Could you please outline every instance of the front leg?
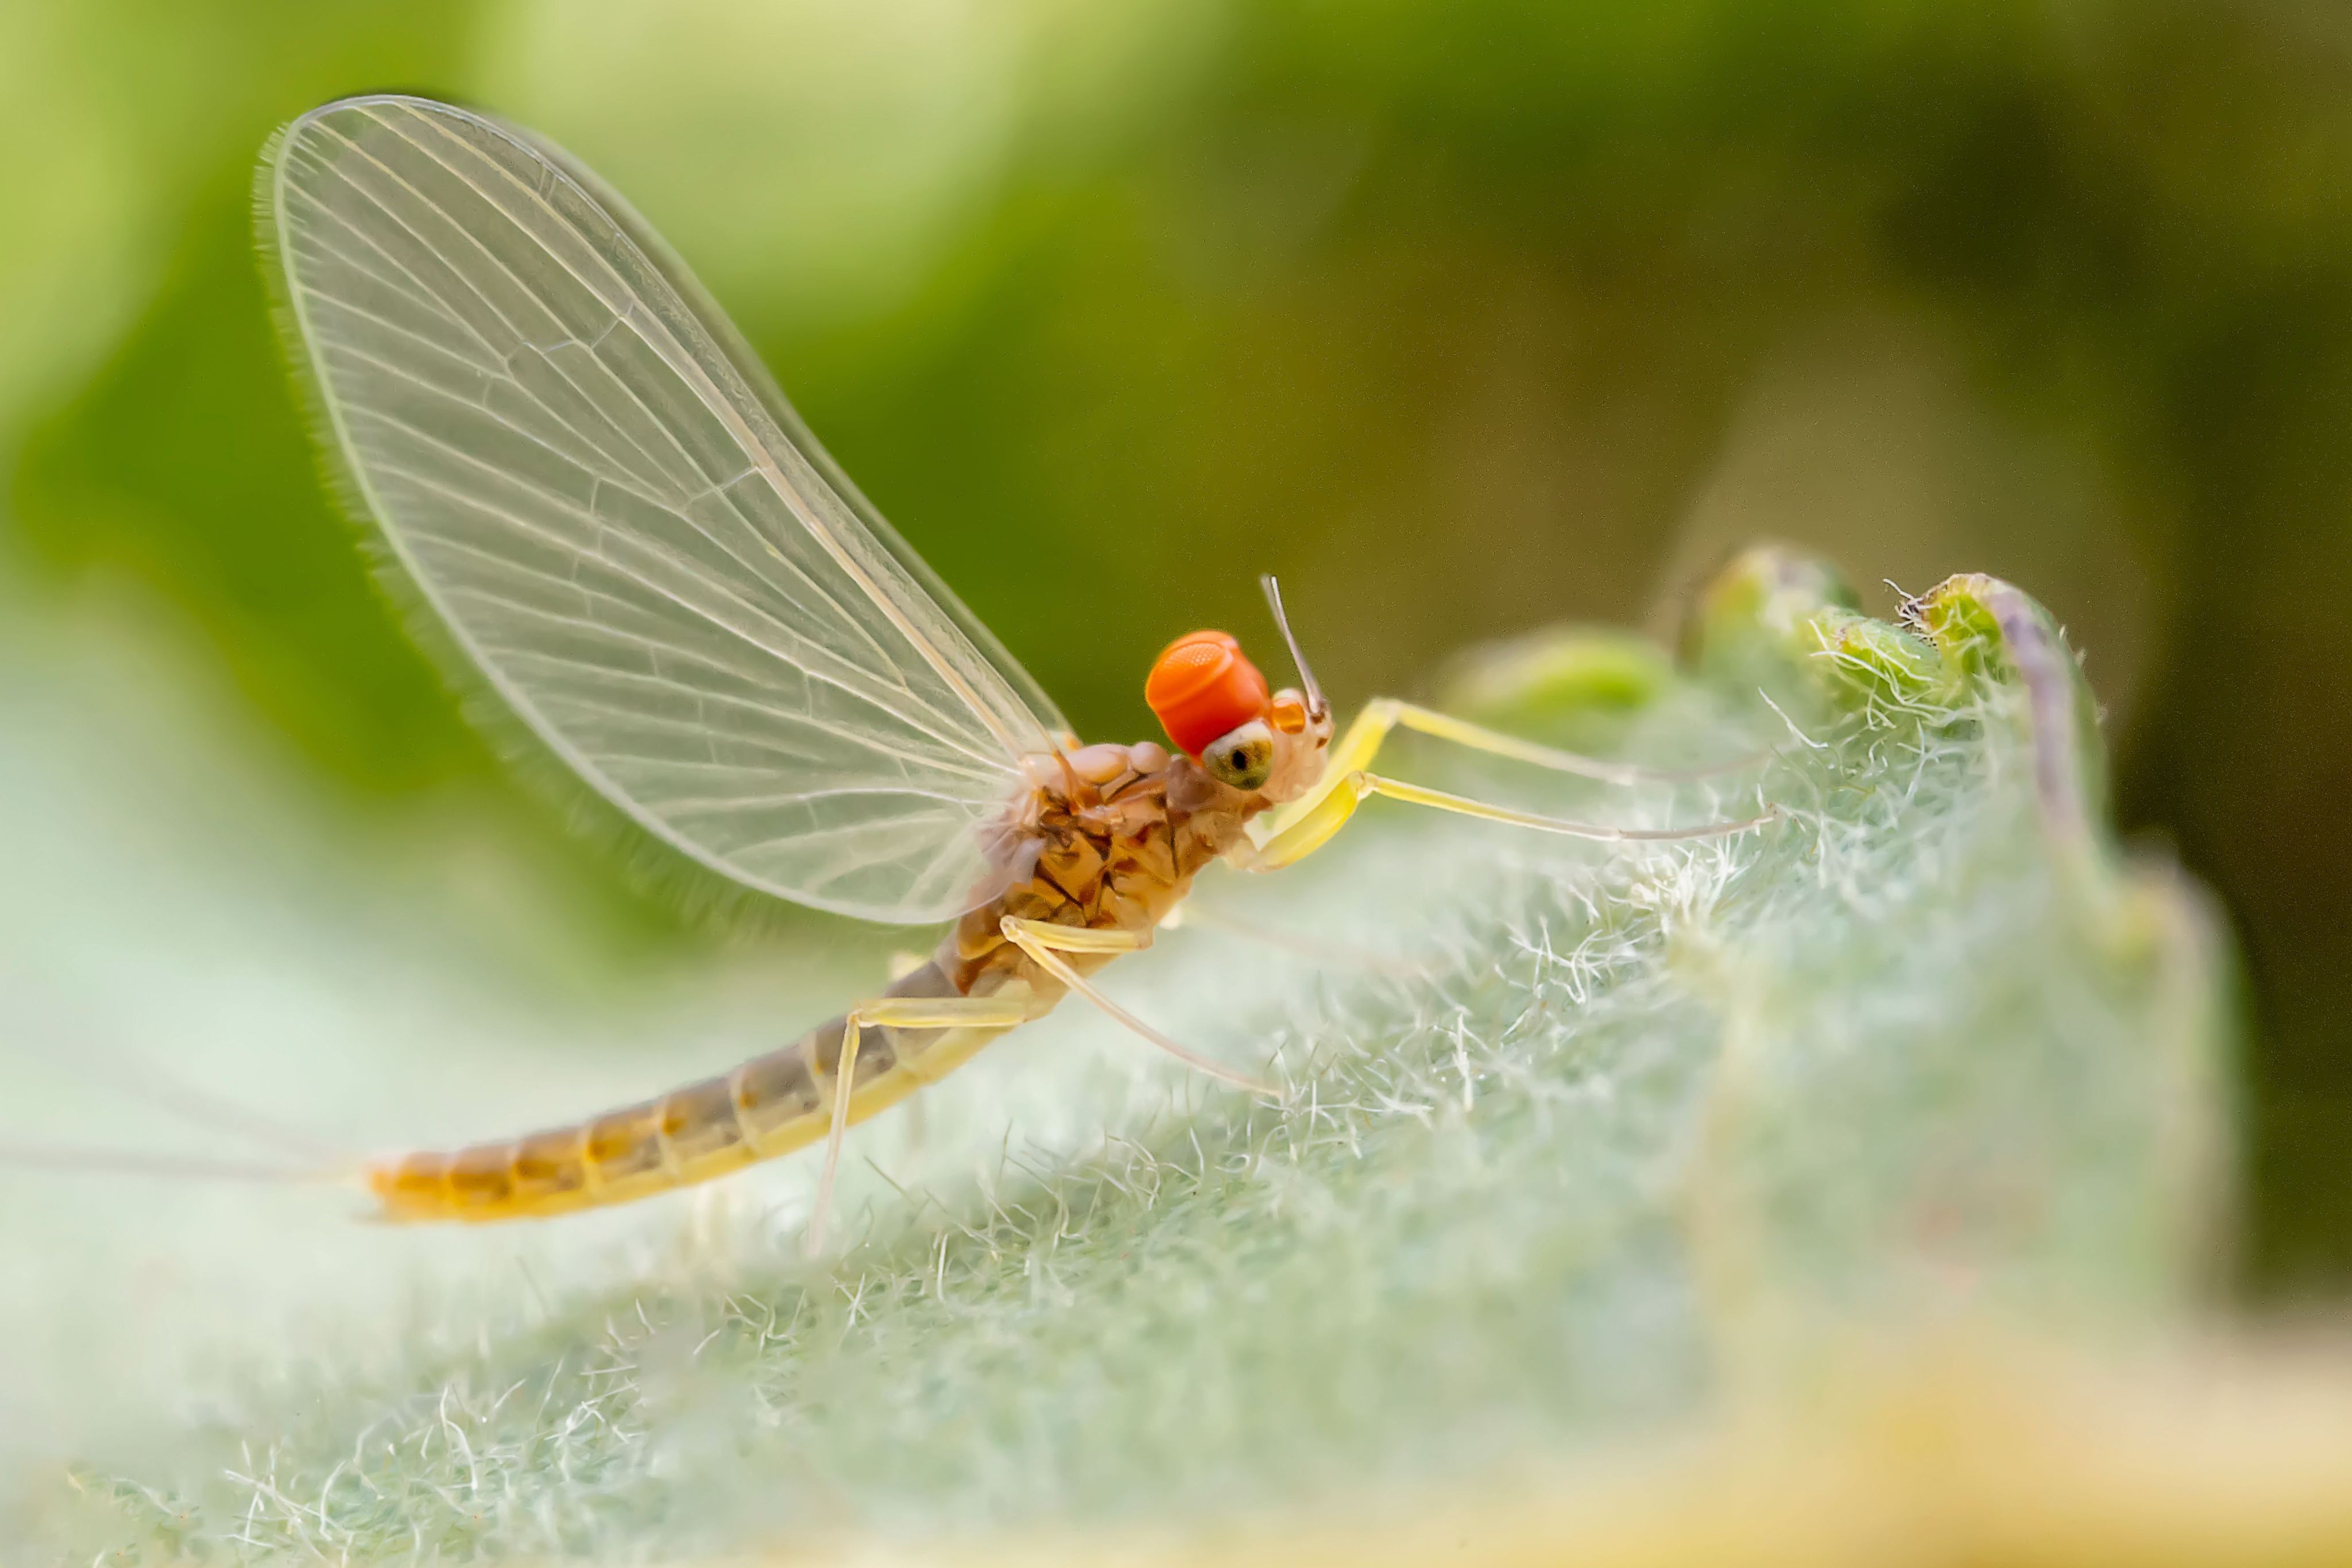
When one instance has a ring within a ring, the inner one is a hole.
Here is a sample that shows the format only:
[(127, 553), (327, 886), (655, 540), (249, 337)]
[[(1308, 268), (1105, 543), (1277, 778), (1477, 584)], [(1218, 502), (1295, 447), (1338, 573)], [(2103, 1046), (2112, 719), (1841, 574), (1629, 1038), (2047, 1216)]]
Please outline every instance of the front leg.
[(1262, 845), (1251, 846), (1246, 841), (1228, 856), (1243, 869), (1260, 872), (1276, 870), (1296, 863), (1330, 841), (1353, 816), (1363, 800), (1375, 794), (1433, 809), (1555, 834), (1612, 842), (1674, 841), (1723, 837), (1751, 831), (1780, 817), (1779, 809), (1771, 806), (1755, 817), (1673, 829), (1634, 829), (1549, 818), (1369, 773), (1359, 768), (1346, 773), (1307, 801), (1307, 810), (1288, 816)]
[(1273, 822), (1276, 833), (1303, 821), (1352, 774), (1368, 769), (1386, 740), (1400, 727), (1472, 749), (1534, 766), (1618, 785), (1683, 782), (1739, 770), (1766, 759), (1763, 755), (1750, 755), (1712, 766), (1685, 768), (1657, 768), (1601, 759), (1545, 746), (1396, 698), (1377, 696), (1366, 704), (1329, 751), (1324, 782), (1299, 800), (1279, 810)]

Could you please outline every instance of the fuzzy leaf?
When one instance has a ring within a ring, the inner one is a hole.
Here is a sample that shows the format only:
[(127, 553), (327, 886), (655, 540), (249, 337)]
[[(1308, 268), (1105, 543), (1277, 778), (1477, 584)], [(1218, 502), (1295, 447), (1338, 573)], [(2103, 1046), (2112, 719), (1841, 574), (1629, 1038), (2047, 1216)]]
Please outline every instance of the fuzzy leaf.
[[(1538, 1468), (1573, 1490), (1591, 1457), (1712, 1420), (1743, 1387), (1802, 1383), (1843, 1344), (1952, 1322), (2085, 1339), (2176, 1320), (2206, 1276), (2226, 1151), (2221, 959), (2203, 905), (2167, 872), (2119, 861), (2102, 821), (2092, 708), (2071, 653), (2033, 601), (1994, 579), (1954, 578), (1890, 624), (1864, 619), (1828, 568), (1767, 550), (1737, 561), (1694, 610), (1682, 670), (1570, 632), (1465, 671), (1465, 706), (1538, 735), (1578, 734), (1600, 704), (1625, 757), (1673, 765), (1761, 759), (1699, 780), (1622, 789), (1403, 745), (1382, 768), (1561, 815), (1653, 826), (1780, 810), (1748, 836), (1631, 849), (1528, 835), (1375, 802), (1338, 848), (1282, 879), (1199, 893), (1215, 920), (1110, 973), (1110, 988), (1208, 1049), (1269, 1051), (1297, 1093), (1276, 1108), (1138, 1069), (1140, 1094), (1038, 1081), (1011, 1136), (1002, 1079), (940, 1086), (926, 1143), (855, 1142), (919, 1195), (868, 1185), (862, 1240), (820, 1269), (788, 1262), (793, 1213), (719, 1223), (649, 1282), (581, 1287), (541, 1306), (441, 1306), (405, 1354), (295, 1359), (134, 1477), (92, 1469), (42, 1515), (52, 1540), (160, 1560), (229, 1551), (360, 1559), (501, 1552), (667, 1557), (846, 1541), (1018, 1542), (1044, 1530), (1195, 1531), (1265, 1508), (1343, 1509), (1384, 1493), (1458, 1492)], [(1055, 1022), (1125, 1049), (1105, 1023)]]

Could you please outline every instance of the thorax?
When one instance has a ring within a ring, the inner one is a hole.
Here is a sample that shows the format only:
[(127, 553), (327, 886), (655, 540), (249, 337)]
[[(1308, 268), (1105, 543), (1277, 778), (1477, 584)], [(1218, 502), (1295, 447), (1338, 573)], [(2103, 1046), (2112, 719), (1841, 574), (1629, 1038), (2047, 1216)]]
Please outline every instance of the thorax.
[[(1061, 988), (1003, 938), (1003, 916), (1147, 935), (1184, 898), (1197, 872), (1241, 841), (1257, 802), (1212, 779), (1188, 758), (1148, 742), (1134, 746), (1099, 745), (1031, 761), (1031, 786), (994, 830), (989, 852), (1006, 890), (962, 916), (938, 955), (940, 967), (965, 994), (984, 994), (1015, 979), (1026, 980), (1044, 999), (1058, 996)], [(1071, 957), (1082, 971), (1097, 967), (1108, 956)]]

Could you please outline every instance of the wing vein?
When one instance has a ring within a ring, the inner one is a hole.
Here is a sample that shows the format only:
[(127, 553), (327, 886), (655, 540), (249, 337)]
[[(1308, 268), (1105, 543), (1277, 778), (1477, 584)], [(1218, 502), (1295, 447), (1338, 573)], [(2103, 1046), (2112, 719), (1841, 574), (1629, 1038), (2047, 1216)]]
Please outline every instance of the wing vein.
[[(492, 207), (527, 240), (538, 246), (541, 253), (562, 267), (602, 307), (609, 319), (596, 340), (600, 344), (620, 327), (627, 326), (696, 396), (709, 413), (718, 415), (723, 405), (713, 401), (714, 389), (698, 385), (696, 379), (678, 361), (684, 355), (665, 350), (665, 343), (674, 350), (676, 346), (665, 332), (658, 342), (650, 333), (636, 327), (642, 300), (626, 281), (614, 274), (610, 280), (614, 290), (626, 298), (617, 305), (600, 292), (592, 281), (581, 274), (518, 219), (498, 204), (468, 175), (413, 140), (404, 136), (404, 140), (423, 155), (431, 159), (453, 178), (472, 190)], [(475, 247), (486, 262), (506, 277), (516, 288), (530, 298), (556, 320), (562, 321), (562, 315), (541, 291), (534, 288), (476, 235), (467, 231), (441, 204), (416, 189), (415, 184), (382, 161), (366, 152), (346, 137), (344, 141), (358, 155), (381, 171), (385, 177), (407, 191), (423, 205), (446, 222)], [(866, 643), (877, 659), (889, 668), (901, 689), (911, 692), (911, 685), (888, 654), (863, 626), (859, 619), (795, 562), (761, 538), (756, 526), (746, 517), (744, 522), (748, 531), (762, 545), (771, 558), (794, 573), (811, 591), (825, 601), (835, 611), (839, 619)], [(730, 430), (730, 434), (751, 467), (748, 472), (760, 472), (768, 482), (771, 490), (821, 544), (838, 557), (838, 544), (821, 525), (806, 515), (797, 502), (797, 494), (771, 463), (763, 466), (761, 460), (765, 450), (753, 439), (748, 427), (740, 431)], [(677, 434), (645, 402), (641, 394), (624, 379), (616, 376), (615, 383), (673, 449), (688, 472), (696, 472), (698, 465), (693, 456), (677, 439)], [(468, 283), (467, 287), (483, 307), (499, 319), (521, 348), (537, 350), (545, 357), (551, 346), (540, 344), (524, 332), (480, 289)], [(339, 175), (355, 194), (377, 206), (428, 250), (434, 250), (433, 244), (387, 208), (372, 193), (338, 172)], [(677, 514), (686, 523), (719, 549), (756, 574), (756, 569), (703, 528), (696, 518), (682, 511)], [(971, 692), (950, 685), (973, 712), (995, 730), (997, 727), (992, 714)], [(868, 583), (859, 582), (866, 598), (887, 615), (894, 615), (894, 607)], [(897, 628), (923, 652), (929, 653), (928, 643), (914, 629), (902, 623)], [(538, 201), (550, 217), (568, 229), (572, 228), (560, 214), (545, 205), (544, 199), (538, 193), (526, 191), (526, 194)], [(369, 118), (392, 135), (402, 136), (401, 130), (372, 113)], [(997, 738), (1009, 753), (1017, 752), (1018, 747), (998, 729)], [(551, 360), (550, 364), (585, 398), (586, 394), (563, 370)], [(730, 480), (710, 485), (706, 493), (719, 494), (734, 482)], [(639, 445), (639, 450), (655, 465), (656, 474), (662, 473), (657, 457)], [(550, 413), (575, 435), (582, 434), (551, 409)], [(454, 141), (443, 128), (428, 123), (428, 128), (445, 139)], [(511, 352), (499, 355), (502, 363), (511, 365)], [(422, 277), (416, 279), (420, 287), (431, 287)], [(741, 514), (730, 498), (729, 504), (740, 518)], [(499, 352), (494, 346), (484, 343), (494, 353)], [(454, 306), (444, 305), (455, 314)]]
[[(990, 728), (1010, 757), (1021, 754), (1022, 743), (947, 658), (873, 580), (869, 573), (845, 549), (834, 531), (817, 517), (783, 475), (770, 448), (709, 375), (658, 322), (644, 328), (631, 322), (632, 329), (694, 391), (758, 465), (772, 489), (802, 524), (951, 688)], [(541, 194), (493, 165), (493, 170), (559, 223), (564, 222)], [(594, 287), (567, 258), (550, 250), (549, 255), (593, 294)], [(463, 182), (467, 177), (429, 149), (420, 149)], [(444, 139), (453, 141), (445, 128), (434, 127)]]
[(1013, 660), (840, 476), (682, 266), (620, 201), (557, 153), (470, 111), (382, 94), (321, 107), (289, 129), (271, 178), (287, 300), (331, 425), (396, 559), (489, 682), (562, 760), (630, 818), (697, 862), (764, 893), (883, 920), (928, 923), (968, 908), (1003, 884), (991, 831), (1025, 789), (1021, 758), (1056, 744), (1061, 717)]
[[(677, 572), (826, 661), (823, 668), (755, 636), (748, 630), (716, 617), (632, 568), (549, 534), (510, 512), (495, 513), (515, 529), (581, 559), (597, 561), (631, 581), (694, 613), (700, 622), (860, 701), (881, 706), (894, 695), (908, 697), (926, 716), (938, 721), (942, 716), (915, 696), (887, 685), (879, 692), (861, 689), (854, 677), (865, 672), (816, 645), (719, 580), (709, 578), (684, 558), (668, 557)], [(902, 708), (900, 717), (910, 727), (972, 758), (999, 779), (1010, 778), (1014, 770), (1003, 760), (958, 740), (949, 730), (914, 722)], [(611, 531), (611, 524), (565, 497), (533, 486), (514, 476), (500, 476), (602, 531)], [(462, 463), (486, 464), (433, 434), (386, 412), (370, 417), (400, 428), (417, 440), (435, 445)], [(376, 469), (439, 493), (451, 501), (486, 510), (479, 500), (457, 495), (432, 478), (380, 458)], [(436, 538), (436, 548), (467, 553), (520, 570), (528, 570), (475, 547)], [(583, 593), (594, 591), (576, 580), (562, 580)]]

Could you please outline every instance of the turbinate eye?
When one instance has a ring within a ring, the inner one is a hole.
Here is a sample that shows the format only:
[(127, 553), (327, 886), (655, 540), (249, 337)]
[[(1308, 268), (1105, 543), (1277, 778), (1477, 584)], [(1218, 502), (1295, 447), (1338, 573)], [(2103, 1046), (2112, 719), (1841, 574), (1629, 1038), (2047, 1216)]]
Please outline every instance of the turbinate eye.
[(1264, 719), (1254, 719), (1226, 734), (1202, 749), (1202, 767), (1222, 782), (1235, 789), (1253, 790), (1262, 788), (1270, 777), (1275, 758), (1275, 739), (1271, 730)]

